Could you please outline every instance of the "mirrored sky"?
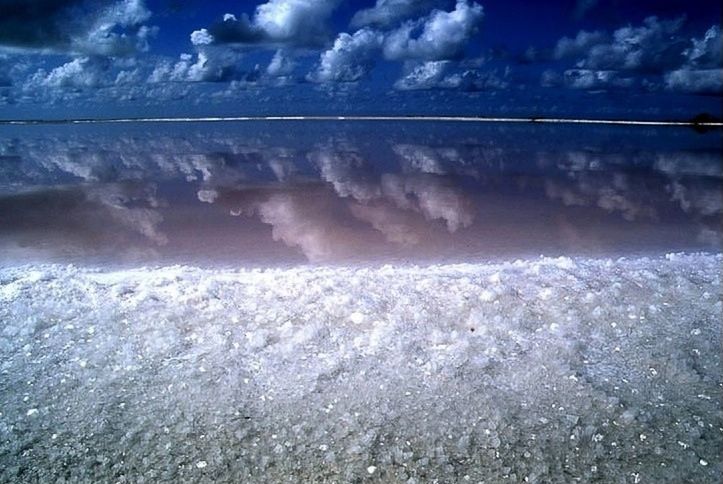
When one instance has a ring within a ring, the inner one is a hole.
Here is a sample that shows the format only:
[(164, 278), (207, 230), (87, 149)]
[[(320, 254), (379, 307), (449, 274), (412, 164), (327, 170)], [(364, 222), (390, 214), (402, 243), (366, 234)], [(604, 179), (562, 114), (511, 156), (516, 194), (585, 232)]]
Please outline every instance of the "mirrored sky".
[(138, 0), (0, 0), (0, 119), (140, 116), (264, 114), (419, 114), (423, 113), (540, 116), (586, 116), (637, 119), (688, 119), (703, 112), (721, 115), (721, 8), (719, 2), (590, 0), (539, 2), (496, 0), (274, 0), (262, 1)]
[(718, 132), (701, 134), (687, 128), (593, 127), (412, 122), (398, 123), (368, 122), (253, 122), (245, 123), (210, 123), (5, 127), (0, 138), (0, 262), (45, 261), (109, 264), (142, 263), (188, 263), (230, 265), (261, 265), (412, 262), (417, 263), (482, 261), (526, 257), (585, 254), (599, 256), (662, 253), (683, 250), (720, 251), (721, 169)]

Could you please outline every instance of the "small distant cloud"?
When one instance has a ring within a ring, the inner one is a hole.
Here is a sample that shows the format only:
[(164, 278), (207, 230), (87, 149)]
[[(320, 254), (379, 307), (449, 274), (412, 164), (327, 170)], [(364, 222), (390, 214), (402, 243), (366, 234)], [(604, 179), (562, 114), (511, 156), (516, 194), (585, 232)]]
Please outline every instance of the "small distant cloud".
[(360, 10), (355, 13), (350, 23), (350, 27), (354, 28), (369, 27), (384, 28), (389, 27), (399, 21), (414, 17), (434, 7), (443, 6), (445, 2), (438, 0), (377, 0), (374, 7)]

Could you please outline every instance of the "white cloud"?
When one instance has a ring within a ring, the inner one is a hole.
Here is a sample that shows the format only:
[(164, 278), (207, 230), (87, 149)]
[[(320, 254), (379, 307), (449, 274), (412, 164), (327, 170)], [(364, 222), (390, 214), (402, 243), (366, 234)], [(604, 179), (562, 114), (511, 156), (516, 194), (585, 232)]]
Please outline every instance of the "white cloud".
[(338, 195), (343, 198), (350, 197), (358, 201), (366, 202), (380, 196), (380, 189), (374, 181), (368, 179), (367, 171), (368, 167), (362, 157), (355, 151), (340, 149), (322, 149), (309, 155), (309, 159), (319, 168), (321, 179), (331, 184)]
[(541, 78), (541, 87), (554, 87), (558, 86), (562, 84), (562, 76), (557, 72), (551, 69), (547, 69), (542, 73)]
[(600, 33), (580, 32), (575, 40), (563, 39), (557, 44), (555, 56), (582, 56), (577, 65), (580, 68), (600, 71), (613, 70), (623, 70), (647, 72), (660, 72), (681, 64), (686, 41), (678, 35), (684, 19), (682, 17), (677, 19), (662, 21), (655, 17), (649, 17), (644, 20), (643, 25), (638, 27), (628, 26), (617, 29), (610, 40)]
[(342, 225), (334, 211), (335, 199), (332, 192), (317, 188), (308, 191), (284, 192), (275, 193), (265, 199), (252, 204), (250, 212), (257, 214), (261, 221), (272, 226), (272, 236), (274, 240), (282, 242), (290, 247), (297, 247), (313, 263), (341, 257), (348, 257), (361, 249), (358, 242), (355, 243), (355, 233)]
[(86, 57), (79, 57), (56, 68), (48, 73), (42, 69), (36, 72), (29, 80), (29, 86), (43, 86), (57, 88), (91, 88), (100, 86), (103, 80), (103, 75), (107, 66), (99, 61)]
[(230, 81), (240, 75), (237, 68), (241, 55), (229, 49), (206, 45), (201, 45), (195, 56), (184, 52), (174, 64), (166, 59), (160, 61), (148, 77), (148, 83), (159, 83), (168, 81), (183, 82), (217, 82)]
[(207, 29), (203, 28), (204, 29), (197, 30), (192, 32), (190, 37), (192, 45), (206, 45), (210, 44), (214, 41), (214, 37), (209, 33)]
[(278, 42), (299, 41), (314, 41), (326, 38), (326, 31), (325, 22), (330, 16), (337, 4), (337, 0), (272, 0), (257, 7), (254, 24), (268, 35), (270, 39)]
[(692, 39), (692, 46), (684, 52), (685, 55), (691, 65), (702, 68), (721, 68), (722, 54), (722, 50), (723, 46), (721, 36), (721, 31), (719, 25), (714, 25), (706, 32), (702, 39)]
[(141, 24), (150, 19), (151, 13), (145, 6), (143, 0), (122, 0), (102, 10), (86, 31), (72, 36), (71, 51), (87, 54), (114, 56), (128, 55), (140, 51), (148, 51), (148, 41), (158, 30)]
[(279, 44), (305, 46), (318, 46), (327, 40), (329, 34), (327, 24), (330, 17), (339, 2), (338, 0), (270, 0), (257, 7), (252, 19), (246, 14), (236, 15), (229, 13), (225, 14), (222, 21), (214, 24), (207, 29), (201, 29), (194, 32), (205, 31), (209, 36), (197, 34), (198, 39), (209, 40), (217, 44)]
[(622, 77), (617, 71), (603, 70), (579, 69), (572, 69), (564, 72), (564, 82), (567, 87), (578, 89), (583, 89), (587, 90), (600, 89), (611, 87), (629, 87), (635, 81), (631, 78)]
[(582, 30), (573, 38), (564, 37), (558, 41), (554, 51), (554, 58), (559, 59), (570, 57), (582, 56), (586, 55), (593, 46), (601, 44), (609, 40), (608, 35), (600, 31), (590, 32)]
[(377, 0), (374, 7), (360, 10), (355, 13), (350, 23), (351, 28), (358, 28), (367, 26), (382, 27), (387, 27), (398, 21), (412, 17), (417, 14), (428, 9), (434, 5), (443, 2), (432, 0)]
[(378, 202), (371, 204), (349, 203), (349, 210), (354, 217), (371, 225), (376, 230), (383, 234), (387, 241), (404, 246), (409, 246), (418, 244), (421, 239), (420, 233), (424, 227), (420, 227), (418, 221), (414, 225), (415, 219), (407, 212), (383, 202)]
[[(173, 70), (173, 66), (171, 62), (167, 60), (162, 60), (156, 65), (146, 81), (149, 83), (160, 83), (165, 81), (169, 79), (172, 71)], [(189, 56), (189, 54), (182, 54), (182, 56)]]
[(475, 69), (471, 69), (446, 74), (453, 62), (449, 61), (428, 61), (423, 63), (411, 63), (407, 70), (407, 74), (395, 82), (394, 87), (399, 90), (446, 89), (451, 89), (471, 91), (502, 89), (508, 86), (507, 81), (497, 75), (496, 70), (485, 72)]
[(142, 79), (139, 69), (134, 69), (132, 70), (123, 70), (118, 73), (114, 82), (115, 85), (136, 85), (140, 83)]
[(219, 195), (218, 191), (214, 189), (201, 189), (197, 191), (197, 196), (198, 200), (202, 202), (211, 204), (215, 202)]
[(665, 86), (667, 90), (703, 94), (718, 94), (723, 93), (723, 71), (721, 63), (721, 34), (719, 26), (713, 25), (704, 35), (701, 39), (692, 39), (692, 45), (683, 52), (688, 62), (680, 68), (667, 73), (664, 77)]
[(295, 66), (295, 64), (285, 51), (280, 49), (276, 51), (271, 61), (266, 70), (268, 75), (274, 77), (285, 76), (291, 74)]
[(450, 61), (428, 61), (414, 66), (406, 75), (395, 82), (394, 87), (400, 90), (431, 89), (438, 86), (443, 79), (446, 69)]
[(420, 173), (411, 175), (403, 176), (392, 174), (383, 174), (381, 182), (383, 195), (395, 203), (401, 210), (412, 210), (420, 212), (428, 220), (440, 219), (445, 221), (448, 231), (454, 233), (460, 228), (470, 226), (475, 218), (474, 206), (470, 200), (445, 178), (435, 174)]
[(168, 238), (159, 228), (164, 219), (156, 208), (157, 201), (152, 191), (144, 190), (135, 190), (128, 186), (120, 184), (107, 184), (99, 187), (88, 187), (86, 194), (87, 200), (101, 204), (107, 211), (106, 216), (116, 224), (127, 229), (139, 233), (157, 245), (161, 246), (168, 244)]
[[(148, 49), (148, 39), (156, 33), (155, 28), (143, 24), (150, 19), (151, 13), (146, 7), (143, 0), (124, 0), (96, 2), (76, 0), (55, 0), (48, 2), (35, 1), (19, 2), (10, 2), (8, 15), (0, 15), (0, 46), (23, 52), (49, 53), (47, 52), (83, 55), (124, 56)], [(7, 2), (2, 2), (2, 10), (7, 6)]]
[(374, 64), (375, 58), (383, 42), (383, 35), (378, 32), (365, 28), (351, 35), (342, 32), (335, 41), (332, 48), (322, 53), (320, 58), (320, 62), (317, 69), (309, 75), (308, 79), (314, 82), (351, 82), (359, 80), (369, 72)]
[(709, 69), (699, 70), (684, 68), (667, 73), (664, 78), (665, 85), (668, 90), (702, 94), (716, 94), (723, 93), (723, 70), (719, 69)]
[(417, 21), (409, 21), (387, 35), (384, 44), (384, 54), (387, 59), (396, 60), (412, 59), (421, 60), (443, 60), (456, 58), (462, 53), (471, 36), (476, 32), (484, 15), (482, 6), (468, 0), (458, 0), (454, 10), (450, 12), (435, 10), (428, 16)]
[[(306, 77), (313, 82), (354, 82), (365, 76), (373, 67), (380, 48), (388, 60), (415, 60), (428, 62), (411, 64), (405, 77), (396, 82), (395, 88), (400, 89), (422, 89), (432, 87), (454, 87), (455, 78), (446, 83), (441, 77), (446, 65), (441, 61), (454, 58), (461, 54), (470, 37), (476, 32), (483, 15), (483, 11), (481, 6), (468, 0), (458, 0), (455, 9), (450, 12), (435, 10), (427, 16), (416, 21), (410, 21), (390, 32), (384, 32), (365, 27), (352, 34), (346, 33), (339, 34), (331, 49), (322, 53), (318, 68)], [(387, 7), (392, 4), (384, 3)]]
[[(721, 68), (721, 42), (720, 27), (714, 24), (701, 38), (685, 39), (680, 32), (684, 21), (683, 17), (671, 20), (660, 20), (656, 17), (647, 17), (641, 26), (627, 26), (615, 30), (611, 36), (601, 32), (580, 31), (575, 38), (561, 38), (554, 49), (554, 59), (576, 58), (576, 68), (564, 72), (564, 84), (569, 87), (583, 89), (596, 89), (608, 87), (629, 87), (636, 84), (633, 73), (643, 77), (640, 84), (656, 90), (663, 84), (667, 90), (695, 93), (712, 94), (723, 92), (723, 72)], [(543, 75), (542, 84), (548, 86), (558, 84), (560, 79), (549, 70)]]
[(434, 148), (429, 146), (412, 144), (397, 144), (393, 146), (393, 151), (400, 157), (400, 164), (404, 172), (409, 173), (420, 173), (445, 174), (444, 164), (451, 163), (459, 162), (460, 156), (456, 149), (452, 148)]

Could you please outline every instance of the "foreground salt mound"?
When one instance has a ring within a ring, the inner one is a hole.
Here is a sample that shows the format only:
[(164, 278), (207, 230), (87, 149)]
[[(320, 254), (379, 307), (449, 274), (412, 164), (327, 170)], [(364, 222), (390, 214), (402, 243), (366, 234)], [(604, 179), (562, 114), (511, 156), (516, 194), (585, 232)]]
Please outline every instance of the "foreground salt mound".
[(320, 268), (220, 271), (178, 267), (110, 272), (62, 266), (29, 266), (0, 269), (0, 482), (363, 482), (719, 482), (722, 439), (720, 340), (721, 328), (720, 255), (679, 255), (653, 259), (589, 260), (552, 259), (497, 265), (467, 265), (426, 267)]

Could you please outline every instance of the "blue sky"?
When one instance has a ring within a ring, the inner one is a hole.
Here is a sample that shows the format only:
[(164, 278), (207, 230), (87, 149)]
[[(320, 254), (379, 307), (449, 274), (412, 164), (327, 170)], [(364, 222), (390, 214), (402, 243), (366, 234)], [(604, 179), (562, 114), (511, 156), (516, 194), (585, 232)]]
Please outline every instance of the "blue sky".
[(537, 2), (514, 0), (283, 0), (222, 2), (194, 0), (40, 0), (36, 1), (0, 0), (0, 118), (266, 114), (416, 114), (561, 115), (636, 118), (684, 118), (706, 111), (720, 116), (723, 81), (721, 67), (720, 6), (714, 1), (654, 1), (592, 0)]

